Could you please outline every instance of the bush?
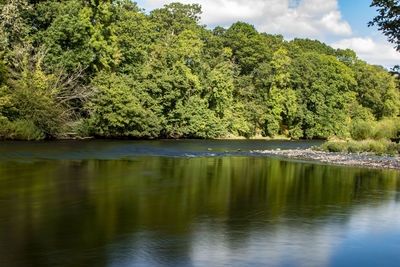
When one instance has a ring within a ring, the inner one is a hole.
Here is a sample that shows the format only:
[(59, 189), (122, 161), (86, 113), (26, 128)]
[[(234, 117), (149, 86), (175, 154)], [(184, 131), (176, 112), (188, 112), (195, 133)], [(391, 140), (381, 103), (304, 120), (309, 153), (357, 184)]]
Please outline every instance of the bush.
[(378, 121), (375, 125), (374, 138), (376, 139), (380, 139), (384, 138), (388, 139), (393, 138), (397, 138), (400, 127), (398, 119), (383, 119), (385, 120)]
[(65, 126), (73, 120), (74, 109), (69, 106), (68, 99), (75, 100), (78, 98), (73, 96), (74, 90), (68, 83), (68, 81), (63, 81), (68, 78), (51, 74), (47, 75), (41, 69), (40, 60), (34, 64), (25, 60), (22, 66), (22, 73), (15, 79), (8, 81), (8, 85), (0, 88), (0, 114), (7, 118), (11, 136), (7, 137), (14, 139), (27, 139), (31, 140), (42, 139), (42, 134), (47, 138), (56, 138), (61, 136), (65, 131)]
[(347, 148), (347, 152), (350, 153), (356, 153), (360, 152), (360, 147), (356, 145), (352, 144), (349, 144)]
[(325, 143), (321, 146), (321, 149), (326, 151), (333, 152), (338, 152), (347, 151), (347, 146), (346, 142), (340, 141), (329, 141)]
[(374, 131), (373, 130), (373, 123), (375, 122), (369, 121), (371, 122), (363, 121), (353, 121), (350, 127), (350, 133), (352, 138), (356, 140), (364, 140), (370, 138), (374, 137), (373, 136)]
[(22, 120), (18, 120), (11, 122), (4, 118), (0, 122), (0, 136), (2, 139), (21, 140), (43, 140), (46, 136), (32, 121)]
[(374, 122), (376, 121), (363, 121), (359, 120), (351, 122), (350, 129), (351, 137), (355, 140), (360, 140), (373, 139), (377, 140), (384, 139), (391, 139), (398, 138), (400, 130), (400, 123), (399, 119), (395, 118), (387, 118), (380, 121)]
[(394, 155), (399, 153), (400, 151), (400, 144), (392, 142), (388, 145), (387, 150), (390, 155)]
[(332, 152), (346, 152), (350, 153), (369, 152), (377, 153), (382, 154), (398, 154), (400, 151), (400, 145), (396, 143), (391, 142), (390, 140), (384, 139), (377, 140), (367, 139), (368, 140), (356, 141), (351, 141), (347, 142), (343, 141), (329, 141), (323, 144), (321, 147), (322, 150)]
[(89, 119), (81, 119), (69, 124), (68, 123), (68, 127), (66, 127), (67, 133), (66, 131), (65, 135), (70, 137), (73, 136), (84, 137), (88, 137), (94, 135), (95, 132), (91, 124)]
[(163, 119), (159, 114), (160, 112), (157, 107), (157, 103), (150, 96), (143, 87), (136, 83), (134, 79), (127, 75), (119, 75), (103, 72), (98, 74), (94, 81), (97, 87), (97, 93), (91, 100), (92, 112), (92, 117), (90, 118), (89, 125), (84, 126), (95, 135), (113, 137), (158, 137), (162, 128)]
[[(226, 135), (227, 133), (221, 120), (215, 114), (212, 110), (208, 109), (206, 101), (201, 99), (198, 97), (190, 97), (186, 104), (178, 103), (176, 110), (170, 114), (174, 117), (174, 123), (167, 126), (166, 130), (169, 136), (180, 136), (192, 138), (214, 138)], [(173, 121), (169, 117), (169, 121)]]
[(384, 153), (386, 150), (388, 146), (388, 141), (386, 140), (380, 140), (374, 141), (376, 140), (370, 140), (372, 141), (368, 142), (368, 146), (367, 151), (369, 152), (380, 153)]

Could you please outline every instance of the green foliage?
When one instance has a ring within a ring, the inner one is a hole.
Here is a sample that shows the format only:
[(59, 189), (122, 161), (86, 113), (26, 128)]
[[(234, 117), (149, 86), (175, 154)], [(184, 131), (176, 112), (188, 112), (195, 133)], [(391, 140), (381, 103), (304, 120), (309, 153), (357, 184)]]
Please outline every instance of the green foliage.
[(314, 53), (326, 55), (335, 55), (336, 53), (335, 49), (317, 40), (303, 39), (295, 38), (294, 40), (289, 43), (289, 45), (294, 47), (294, 48), (300, 52), (296, 55), (294, 55), (294, 57), (298, 56), (302, 56), (303, 53)]
[(380, 121), (377, 122), (374, 126), (374, 138), (377, 139), (383, 139), (381, 138), (388, 139), (394, 139), (399, 137), (400, 129), (400, 123), (399, 119), (395, 118), (397, 119), (384, 119)]
[[(118, 27), (117, 23), (120, 15), (125, 15), (119, 9), (123, 9), (123, 2), (99, 1), (90, 2), (79, 0), (74, 0), (70, 1), (66, 1), (61, 5), (58, 3), (47, 3), (57, 8), (57, 10), (47, 23), (50, 24), (44, 30), (37, 33), (36, 36), (37, 42), (42, 43), (44, 48), (47, 52), (45, 58), (45, 62), (51, 67), (56, 69), (62, 68), (69, 72), (71, 72), (79, 68), (85, 68), (92, 73), (104, 69), (115, 69), (119, 62), (121, 54), (118, 47), (116, 32)], [(39, 4), (43, 12), (47, 12), (48, 8)]]
[(247, 106), (242, 103), (238, 102), (233, 104), (233, 106), (227, 109), (226, 112), (225, 121), (227, 126), (227, 130), (228, 130), (230, 134), (236, 137), (241, 136), (248, 138), (254, 136), (256, 133), (254, 126), (251, 122), (252, 119), (248, 117), (250, 113), (251, 114), (256, 114), (256, 110), (249, 111), (248, 109), (252, 106)]
[(16, 120), (11, 122), (4, 118), (2, 119), (0, 116), (0, 139), (23, 140), (41, 140), (46, 137), (44, 133), (31, 121), (25, 120)]
[(149, 17), (150, 21), (154, 23), (155, 29), (159, 36), (172, 35), (177, 35), (186, 30), (193, 30), (199, 27), (197, 24), (200, 20), (201, 8), (198, 4), (192, 4), (170, 3), (172, 4), (165, 5), (164, 8), (158, 9), (152, 11)]
[(370, 109), (375, 118), (380, 119), (383, 117), (395, 117), (399, 112), (400, 104), (398, 96), (399, 94), (394, 81), (394, 77), (388, 72), (381, 67), (369, 65), (365, 62), (357, 60), (353, 66), (352, 66), (357, 84), (353, 90), (357, 93), (356, 97), (359, 104), (366, 108)]
[[(271, 136), (282, 134), (289, 135), (287, 128), (291, 130), (292, 126), (297, 127), (293, 122), (297, 109), (297, 99), (295, 91), (289, 87), (290, 78), (289, 67), (291, 59), (287, 55), (287, 51), (281, 48), (274, 53), (272, 60), (268, 65), (264, 64), (261, 64), (256, 76), (258, 89), (263, 97), (263, 101), (265, 104), (265, 134)], [(296, 131), (295, 131), (296, 138), (300, 134)]]
[(176, 109), (170, 116), (168, 119), (169, 123), (166, 128), (167, 134), (170, 137), (180, 137), (178, 136), (197, 138), (213, 138), (222, 136), (225, 134), (223, 125), (220, 119), (216, 116), (214, 112), (209, 109), (205, 100), (195, 96), (194, 97), (190, 97), (186, 103), (179, 102)]
[(159, 111), (155, 102), (143, 88), (130, 77), (126, 75), (118, 75), (103, 72), (98, 75), (94, 81), (97, 91), (95, 96), (90, 103), (91, 113), (90, 126), (93, 130), (93, 134), (101, 136), (110, 136), (117, 137), (121, 136), (140, 137), (156, 137), (160, 135), (162, 119), (158, 115)]
[(118, 8), (119, 19), (116, 21), (115, 34), (118, 38), (116, 40), (120, 54), (118, 68), (119, 72), (132, 73), (136, 67), (144, 63), (147, 58), (147, 51), (152, 42), (154, 34), (152, 30), (153, 25), (143, 12), (140, 11), (136, 4), (129, 1), (120, 1)]
[(372, 126), (370, 125), (374, 122), (368, 121), (355, 121), (351, 123), (350, 132), (352, 138), (356, 140), (362, 140), (370, 138), (372, 138), (374, 134), (374, 130)]
[(32, 6), (28, 2), (27, 0), (14, 0), (12, 1), (5, 1), (4, 3), (0, 3), (0, 49), (5, 50), (11, 49), (15, 46), (19, 46), (24, 42), (29, 42), (29, 30), (30, 32), (27, 16), (28, 18), (28, 12), (32, 10)]
[[(381, 67), (370, 65), (358, 59), (354, 51), (335, 49), (316, 40), (298, 39), (288, 42), (281, 36), (258, 32), (253, 25), (243, 22), (236, 22), (227, 29), (220, 27), (210, 30), (200, 23), (201, 6), (194, 4), (171, 3), (147, 14), (130, 0), (82, 0), (38, 1), (15, 0), (1, 2), (0, 58), (0, 119), (4, 125), (3, 137), (36, 139), (83, 135), (144, 138), (211, 138), (229, 136), (257, 137), (262, 136), (283, 136), (295, 139), (308, 138), (352, 137), (356, 139), (375, 138), (397, 138), (399, 130), (396, 118), (400, 108), (399, 93), (393, 75)], [(372, 5), (381, 6), (388, 1), (374, 1)]]
[(291, 86), (296, 92), (298, 98), (299, 112), (302, 124), (304, 128), (304, 134), (306, 138), (327, 138), (334, 135), (343, 137), (346, 136), (348, 124), (348, 117), (350, 106), (356, 101), (354, 94), (351, 90), (355, 84), (353, 73), (347, 66), (339, 61), (335, 57), (331, 56), (313, 53), (307, 53), (302, 56), (294, 60), (292, 65)]
[(325, 142), (321, 147), (322, 150), (325, 150), (331, 152), (339, 152), (346, 151), (347, 149), (347, 144), (343, 142)]
[(357, 120), (352, 122), (350, 127), (351, 137), (356, 140), (375, 139), (379, 140), (380, 139), (395, 139), (399, 138), (400, 128), (400, 120), (397, 118), (393, 119), (388, 118), (378, 121), (367, 121)]
[(71, 72), (78, 68), (87, 68), (93, 64), (94, 64), (95, 53), (94, 49), (91, 45), (91, 28), (90, 16), (82, 1), (74, 0), (67, 3), (59, 7), (57, 16), (55, 16), (46, 30), (37, 34), (37, 41), (41, 43), (47, 52), (43, 62), (48, 66), (51, 66), (51, 71), (62, 68), (69, 72)]
[(62, 132), (68, 117), (68, 108), (62, 105), (58, 100), (59, 88), (57, 86), (58, 78), (52, 75), (47, 75), (42, 72), (40, 65), (40, 61), (34, 66), (30, 66), (26, 60), (21, 75), (18, 80), (10, 81), (10, 87), (5, 87), (3, 93), (3, 111), (8, 119), (12, 121), (21, 119), (32, 123), (47, 137), (58, 137)]
[[(7, 84), (0, 88), (0, 117), (10, 122), (8, 129), (15, 129), (18, 131), (17, 136), (24, 136), (25, 132), (27, 136), (31, 136), (25, 129), (32, 127), (32, 132), (36, 133), (40, 130), (40, 135), (49, 138), (56, 138), (64, 136), (68, 126), (78, 115), (75, 111), (75, 105), (80, 103), (79, 99), (83, 99), (85, 92), (82, 88), (80, 92), (76, 92), (74, 81), (79, 76), (72, 76), (64, 77), (60, 74), (45, 74), (42, 70), (40, 58), (36, 63), (34, 57), (28, 61), (27, 55), (21, 65), (21, 73), (16, 73), (14, 77), (7, 80)], [(36, 134), (31, 135), (36, 137)]]
[(240, 68), (240, 74), (247, 75), (253, 72), (257, 65), (262, 62), (271, 59), (271, 52), (268, 44), (266, 40), (265, 36), (261, 35), (255, 30), (254, 26), (241, 22), (237, 22), (232, 25), (226, 32), (222, 37), (225, 41), (225, 46), (231, 47), (233, 54), (233, 58)]
[(334, 152), (345, 152), (352, 153), (369, 152), (379, 154), (389, 154), (391, 155), (399, 153), (400, 145), (392, 142), (386, 139), (375, 140), (367, 139), (368, 140), (356, 141), (329, 141), (325, 143), (320, 147), (323, 151)]
[(204, 80), (203, 88), (203, 96), (208, 100), (209, 108), (214, 111), (222, 119), (225, 115), (226, 110), (230, 107), (233, 101), (233, 93), (234, 87), (232, 79), (232, 72), (230, 68), (230, 65), (225, 62), (221, 62), (213, 69), (208, 71)]
[(4, 85), (6, 82), (8, 78), (9, 73), (8, 68), (5, 62), (6, 61), (1, 60), (2, 56), (3, 56), (3, 52), (0, 52), (0, 86)]

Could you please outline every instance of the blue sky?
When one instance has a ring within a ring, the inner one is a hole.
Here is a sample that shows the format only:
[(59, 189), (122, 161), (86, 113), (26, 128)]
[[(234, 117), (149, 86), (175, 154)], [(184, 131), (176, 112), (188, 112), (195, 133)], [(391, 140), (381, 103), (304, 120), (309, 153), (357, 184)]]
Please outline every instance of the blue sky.
[(358, 34), (370, 34), (376, 32), (376, 28), (367, 27), (367, 23), (377, 14), (375, 8), (368, 7), (372, 1), (366, 0), (339, 0), (339, 9), (342, 13), (344, 19), (349, 22), (352, 27), (354, 32)]
[[(276, 34), (281, 34), (289, 40), (295, 37), (317, 39), (337, 48), (349, 48), (354, 50), (360, 58), (372, 64), (378, 64), (389, 68), (396, 64), (400, 64), (400, 54), (393, 49), (393, 45), (387, 42), (385, 37), (374, 27), (368, 27), (367, 23), (376, 15), (376, 9), (369, 7), (371, 0), (179, 0), (183, 3), (199, 3), (202, 7), (203, 13), (201, 22), (211, 28), (218, 26), (228, 27), (236, 21), (244, 21), (252, 24), (261, 32)], [(149, 11), (155, 8), (159, 8), (168, 3), (174, 2), (178, 0), (137, 0), (138, 6)]]

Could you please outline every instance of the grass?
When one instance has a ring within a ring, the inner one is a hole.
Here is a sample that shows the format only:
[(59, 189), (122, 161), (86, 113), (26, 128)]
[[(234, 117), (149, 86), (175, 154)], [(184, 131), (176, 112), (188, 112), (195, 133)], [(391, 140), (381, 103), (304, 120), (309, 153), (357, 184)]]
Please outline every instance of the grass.
[(355, 121), (351, 123), (350, 128), (350, 132), (352, 139), (357, 140), (364, 140), (373, 139), (377, 140), (384, 139), (397, 138), (400, 133), (400, 119), (396, 118), (387, 118), (379, 121)]
[(400, 155), (400, 144), (391, 141), (390, 139), (395, 139), (399, 137), (400, 133), (400, 118), (387, 118), (379, 121), (353, 121), (350, 126), (350, 133), (352, 140), (337, 140), (337, 139), (328, 141), (319, 147), (314, 149), (330, 152), (338, 152), (355, 153), (370, 152), (379, 155)]
[(391, 141), (387, 139), (381, 139), (377, 140), (369, 139), (364, 140), (359, 141), (355, 140), (349, 141), (339, 140), (329, 141), (325, 143), (318, 148), (320, 150), (330, 152), (342, 152), (353, 153), (370, 152), (374, 153), (378, 155), (399, 155), (400, 151), (400, 144)]

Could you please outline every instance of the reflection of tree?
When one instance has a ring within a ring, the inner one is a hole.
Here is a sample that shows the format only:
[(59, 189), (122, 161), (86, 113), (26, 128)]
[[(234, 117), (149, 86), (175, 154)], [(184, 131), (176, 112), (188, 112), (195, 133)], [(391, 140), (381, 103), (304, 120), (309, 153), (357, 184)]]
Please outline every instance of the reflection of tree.
[(283, 225), (293, 230), (305, 227), (314, 227), (316, 232), (333, 219), (340, 224), (348, 219), (353, 209), (382, 204), (394, 198), (399, 186), (398, 172), (306, 164), (256, 157), (193, 158), (142, 157), (133, 160), (103, 161), (99, 160), (18, 162), (0, 162), (0, 256), (7, 265), (16, 262), (26, 265), (63, 264), (108, 264), (110, 255), (126, 257), (118, 252), (127, 250), (133, 261), (138, 260), (138, 253), (142, 251), (144, 257), (165, 261), (188, 261), (192, 243), (199, 229), (223, 229), (232, 249), (244, 247), (254, 232), (263, 229), (272, 235)]

